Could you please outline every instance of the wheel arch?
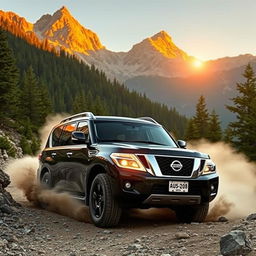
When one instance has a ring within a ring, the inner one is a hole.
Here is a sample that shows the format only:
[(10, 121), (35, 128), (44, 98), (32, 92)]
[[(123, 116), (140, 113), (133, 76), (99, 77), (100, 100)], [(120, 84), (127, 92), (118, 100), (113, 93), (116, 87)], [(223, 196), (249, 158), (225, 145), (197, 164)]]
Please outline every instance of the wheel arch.
[(43, 167), (41, 171), (40, 172), (39, 178), (39, 182), (41, 182), (41, 180), (44, 174), (48, 172), (51, 174), (50, 170), (46, 167)]
[(85, 201), (86, 205), (89, 205), (89, 195), (92, 183), (94, 179), (98, 174), (103, 173), (107, 173), (106, 167), (100, 164), (96, 164), (89, 170), (87, 176), (86, 174), (85, 187)]

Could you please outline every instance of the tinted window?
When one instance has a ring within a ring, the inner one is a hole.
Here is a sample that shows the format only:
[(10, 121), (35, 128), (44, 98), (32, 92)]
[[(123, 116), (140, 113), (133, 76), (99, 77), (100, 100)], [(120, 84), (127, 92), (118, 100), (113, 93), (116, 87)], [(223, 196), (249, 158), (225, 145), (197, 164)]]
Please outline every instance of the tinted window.
[(52, 146), (55, 147), (53, 146), (58, 146), (60, 145), (59, 141), (61, 134), (63, 126), (60, 126), (56, 128), (55, 129), (52, 134)]
[(73, 143), (71, 137), (72, 132), (76, 130), (76, 123), (68, 123), (70, 124), (66, 124), (63, 128), (60, 140), (60, 145), (72, 145)]
[(131, 122), (103, 121), (96, 121), (95, 123), (98, 140), (102, 142), (112, 141), (115, 142), (132, 142), (152, 144), (156, 144), (168, 146), (173, 147), (177, 147), (174, 141), (170, 136), (161, 126), (153, 124), (135, 123)]

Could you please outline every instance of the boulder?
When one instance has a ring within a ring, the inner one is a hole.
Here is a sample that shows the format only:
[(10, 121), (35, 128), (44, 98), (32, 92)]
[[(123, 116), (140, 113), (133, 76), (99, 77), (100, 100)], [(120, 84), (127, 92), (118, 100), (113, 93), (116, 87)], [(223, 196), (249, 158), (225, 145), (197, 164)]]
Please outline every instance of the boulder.
[(246, 219), (248, 221), (252, 221), (256, 220), (256, 213), (253, 213), (249, 215)]
[(234, 230), (229, 233), (221, 237), (220, 244), (220, 251), (223, 256), (236, 256), (241, 255), (245, 256), (249, 254), (253, 249), (252, 250), (252, 245), (250, 241), (246, 236), (245, 232), (241, 230)]
[(8, 175), (0, 169), (0, 191), (5, 188), (10, 184), (10, 179)]
[(16, 209), (13, 207), (15, 207), (19, 206), (12, 197), (10, 193), (4, 189), (10, 184), (10, 179), (8, 175), (2, 170), (0, 168), (0, 213), (3, 213), (10, 214), (14, 213)]

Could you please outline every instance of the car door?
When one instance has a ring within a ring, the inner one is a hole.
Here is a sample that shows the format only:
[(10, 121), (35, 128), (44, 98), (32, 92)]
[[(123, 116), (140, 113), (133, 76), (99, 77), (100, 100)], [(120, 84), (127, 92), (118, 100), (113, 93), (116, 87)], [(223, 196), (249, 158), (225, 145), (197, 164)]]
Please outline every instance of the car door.
[(70, 182), (73, 181), (69, 178), (72, 176), (73, 171), (76, 167), (72, 157), (74, 149), (74, 147), (71, 136), (72, 132), (76, 130), (76, 127), (77, 123), (75, 122), (71, 122), (63, 125), (62, 131), (60, 139), (60, 144), (58, 152), (58, 158), (59, 162), (56, 171), (58, 178), (56, 185), (58, 189), (62, 191), (62, 190), (72, 192), (76, 189), (73, 188), (75, 185)]
[(52, 132), (47, 143), (47, 145), (44, 151), (45, 155), (44, 157), (46, 166), (50, 172), (51, 174), (51, 185), (54, 187), (56, 183), (59, 179), (58, 174), (58, 167), (60, 160), (60, 139), (62, 131), (63, 126), (61, 125), (57, 127), (52, 131)]
[[(69, 146), (70, 151), (66, 152), (68, 158), (67, 161), (72, 165), (72, 169), (68, 174), (67, 172), (66, 180), (67, 180), (69, 184), (71, 184), (74, 189), (74, 191), (73, 191), (77, 196), (82, 197), (84, 196), (84, 186), (85, 174), (88, 164), (89, 166), (89, 161), (87, 144), (86, 143), (80, 144), (82, 143), (76, 144), (75, 143), (75, 142), (71, 140), (71, 144)], [(89, 130), (87, 121), (80, 121), (77, 125), (76, 131), (80, 131), (84, 133), (89, 140)], [(68, 152), (72, 153), (68, 157)]]

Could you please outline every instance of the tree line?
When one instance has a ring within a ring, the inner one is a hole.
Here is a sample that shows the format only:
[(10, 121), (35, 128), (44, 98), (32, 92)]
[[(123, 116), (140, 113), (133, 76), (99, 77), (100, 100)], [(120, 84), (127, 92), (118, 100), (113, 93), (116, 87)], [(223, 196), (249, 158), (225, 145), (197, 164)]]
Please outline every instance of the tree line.
[(0, 30), (0, 122), (8, 122), (10, 118), (16, 121), (15, 125), (10, 122), (10, 125), (16, 126), (22, 136), (21, 145), (25, 153), (31, 154), (37, 151), (39, 144), (37, 130), (44, 122), (47, 115), (51, 113), (62, 112), (75, 113), (85, 111), (91, 111), (98, 115), (147, 116), (152, 116), (178, 137), (190, 140), (197, 140), (203, 138), (213, 142), (224, 140), (236, 147), (238, 151), (246, 154), (250, 160), (256, 160), (256, 154), (254, 150), (256, 143), (256, 134), (255, 130), (256, 118), (256, 79), (255, 74), (249, 63), (246, 67), (244, 74), (245, 82), (237, 84), (238, 96), (232, 99), (233, 104), (226, 107), (236, 115), (236, 121), (230, 123), (226, 130), (222, 132), (219, 117), (215, 111), (208, 112), (204, 96), (200, 96), (196, 108), (196, 113), (190, 120), (177, 112), (175, 108), (169, 108), (165, 105), (150, 101), (145, 95), (141, 95), (135, 92), (131, 92), (116, 80), (110, 81), (103, 72), (97, 70), (94, 66), (90, 67), (82, 63), (72, 56), (67, 55), (64, 51), (60, 51), (58, 56), (52, 52), (48, 52), (35, 47), (9, 33)]
[[(136, 117), (143, 116), (151, 116), (164, 125), (164, 126), (178, 137), (184, 137), (187, 119), (184, 115), (179, 114), (175, 108), (170, 108), (163, 104), (150, 101), (145, 95), (129, 91), (124, 85), (115, 80), (111, 81), (106, 77), (105, 73), (97, 69), (93, 66), (89, 67), (73, 56), (69, 55), (64, 51), (60, 51), (58, 56), (51, 52), (44, 51), (34, 46), (30, 45), (25, 41), (8, 33), (9, 45), (13, 50), (18, 68), (22, 74), (32, 65), (33, 71), (43, 84), (47, 87), (52, 105), (53, 112), (61, 112), (74, 113), (82, 111), (91, 111), (98, 115), (112, 115)], [(79, 108), (77, 100), (83, 103)]]
[[(7, 32), (0, 30), (0, 98), (1, 102), (0, 109), (0, 121), (15, 127), (22, 136), (21, 145), (25, 153), (30, 154), (35, 153), (39, 147), (38, 132), (39, 127), (43, 124), (47, 115), (51, 113), (63, 112), (70, 113), (75, 113), (85, 111), (89, 111), (93, 112), (97, 115), (114, 115), (138, 117), (141, 116), (151, 116), (163, 124), (173, 133), (177, 136), (182, 138), (184, 136), (187, 118), (177, 112), (175, 108), (170, 108), (165, 105), (153, 102), (146, 97), (135, 92), (131, 92), (116, 81), (110, 81), (103, 72), (97, 70), (94, 66), (90, 67), (62, 51), (57, 55), (51, 52), (44, 51)], [(14, 124), (9, 120), (16, 120)]]

